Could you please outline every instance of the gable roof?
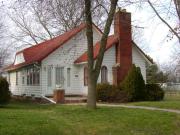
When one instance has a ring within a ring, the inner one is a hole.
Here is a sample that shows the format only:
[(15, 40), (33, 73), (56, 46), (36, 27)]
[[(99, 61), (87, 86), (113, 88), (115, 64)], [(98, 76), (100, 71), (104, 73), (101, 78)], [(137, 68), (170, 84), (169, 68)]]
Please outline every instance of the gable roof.
[(153, 59), (149, 56), (146, 54), (145, 53), (133, 40), (132, 43), (138, 50), (141, 54), (146, 60), (149, 64), (154, 64)]
[[(15, 65), (14, 63), (11, 65), (3, 69), (6, 71), (10, 71), (15, 70), (22, 67), (27, 66), (31, 64), (35, 64), (40, 62), (50, 54), (63, 45), (86, 27), (85, 23), (82, 23), (82, 24), (75, 28), (67, 32), (52, 39), (46, 41), (34, 46), (27, 48), (16, 53), (16, 55), (23, 53), (24, 58), (25, 62), (18, 64)], [(115, 44), (119, 42), (118, 39), (118, 37), (114, 35), (110, 35), (107, 40), (106, 51), (110, 48)], [(87, 52), (86, 52), (79, 57), (79, 58), (74, 61), (75, 64), (84, 63), (82, 62), (87, 62)], [(100, 42), (97, 42), (94, 47), (94, 59), (96, 59), (98, 55), (100, 47)], [(145, 58), (151, 63), (153, 63), (152, 61), (132, 40), (132, 44), (134, 44)], [(102, 32), (97, 26), (93, 24), (94, 28), (101, 34), (102, 34)]]
[[(106, 50), (107, 50), (112, 47), (115, 43), (118, 43), (118, 37), (114, 35), (112, 35), (108, 37), (107, 41)], [(80, 56), (80, 57), (73, 62), (76, 64), (86, 62), (88, 58), (87, 53), (86, 51), (85, 53)], [(94, 59), (96, 59), (99, 52), (100, 46), (100, 41), (99, 43), (98, 41), (94, 47)]]
[[(108, 37), (107, 42), (106, 48), (105, 52), (106, 51), (113, 46), (113, 45), (118, 43), (119, 41), (117, 36), (113, 35), (112, 35)], [(82, 63), (87, 62), (88, 58), (87, 53), (86, 51), (84, 54), (79, 57), (79, 58), (74, 61), (75, 64), (79, 64)], [(132, 45), (135, 45), (140, 52), (149, 64), (153, 64), (152, 58), (151, 60), (138, 46), (137, 46), (134, 41), (132, 41)], [(97, 42), (95, 46), (94, 47), (94, 59), (96, 59), (99, 52), (100, 46), (100, 42)]]
[[(39, 62), (45, 58), (54, 51), (63, 45), (69, 40), (86, 27), (85, 23), (82, 23), (82, 24), (75, 28), (67, 32), (52, 39), (46, 41), (39, 44), (25, 49), (16, 53), (16, 55), (23, 53), (23, 54), (25, 61), (25, 62), (18, 64), (14, 65), (14, 63), (11, 65), (5, 68), (6, 71), (14, 70), (31, 64)], [(97, 28), (93, 23), (93, 25), (98, 32), (102, 33), (99, 28)]]

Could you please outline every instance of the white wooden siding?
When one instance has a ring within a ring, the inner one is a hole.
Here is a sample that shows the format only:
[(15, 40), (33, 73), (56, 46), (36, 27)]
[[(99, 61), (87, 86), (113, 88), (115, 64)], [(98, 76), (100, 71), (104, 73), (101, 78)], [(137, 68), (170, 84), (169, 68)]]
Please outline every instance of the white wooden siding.
[[(24, 95), (29, 96), (35, 95), (33, 96), (40, 97), (41, 95), (41, 81), (40, 81), (40, 85), (36, 86), (27, 86), (27, 82), (26, 73), (25, 71), (25, 84), (22, 84), (22, 70), (19, 70), (18, 73), (18, 85), (16, 85), (16, 72), (10, 72), (10, 90), (13, 95), (22, 95), (26, 94)], [(41, 80), (41, 70), (40, 72), (40, 78)]]
[[(82, 85), (79, 80), (81, 80), (80, 75), (80, 66), (78, 66), (74, 65), (74, 61), (78, 58), (85, 52), (87, 51), (87, 40), (85, 30), (84, 30), (80, 32), (70, 40), (67, 42), (61, 47), (56, 50), (43, 60), (41, 64), (42, 66), (42, 90), (44, 95), (51, 95), (53, 94), (53, 90), (56, 88), (55, 83), (55, 67), (64, 67), (64, 81), (65, 79), (64, 85), (65, 93), (68, 94), (81, 94), (82, 92), (81, 85), (82, 87)], [(47, 87), (47, 68), (48, 66), (52, 66), (53, 67), (52, 72), (52, 87)], [(67, 87), (67, 68), (71, 68), (71, 86), (69, 87)], [(97, 41), (99, 41), (101, 35), (94, 29), (93, 30), (94, 45)]]
[[(19, 70), (18, 74), (19, 78), (18, 81), (19, 81), (17, 86), (16, 83), (16, 72), (11, 72), (10, 75), (10, 81), (11, 83), (10, 88), (11, 92), (15, 95), (21, 95), (25, 94), (29, 96), (33, 95), (37, 96), (46, 95), (52, 95), (53, 91), (56, 87), (55, 82), (55, 68), (58, 67), (64, 67), (64, 84), (63, 88), (65, 89), (65, 94), (87, 95), (87, 86), (84, 86), (84, 68), (85, 64), (74, 64), (74, 61), (78, 58), (85, 52), (87, 51), (87, 42), (85, 30), (83, 30), (66, 43), (61, 47), (56, 50), (47, 57), (41, 62), (40, 77), (40, 86), (27, 86), (26, 77), (25, 78), (25, 83), (23, 86), (22, 82), (22, 78), (21, 71), (23, 70)], [(112, 71), (112, 67), (116, 64), (116, 53), (115, 46), (110, 47), (105, 53), (104, 58), (102, 64), (102, 66), (106, 66), (108, 70), (108, 81), (111, 85), (113, 81)], [(137, 66), (141, 68), (141, 72), (145, 81), (146, 81), (146, 62), (144, 58), (137, 48), (134, 45), (132, 48), (132, 57), (133, 63)], [(52, 68), (52, 84), (49, 88), (48, 84), (48, 80), (47, 76), (48, 72), (48, 67), (51, 66)], [(71, 80), (70, 86), (67, 86), (67, 69), (71, 67), (71, 73), (70, 71), (71, 76)], [(93, 30), (94, 42), (95, 43), (100, 39), (101, 35), (95, 30)], [(101, 74), (100, 74), (98, 79), (98, 83), (102, 82), (101, 81)]]
[(140, 67), (143, 78), (146, 83), (146, 62), (144, 58), (137, 48), (138, 47), (133, 46), (132, 49), (132, 59), (134, 64), (138, 67)]
[[(106, 66), (108, 70), (108, 81), (111, 85), (113, 83), (112, 68), (116, 63), (116, 56), (115, 51), (116, 53), (115, 49), (115, 46), (113, 46), (105, 52), (103, 62), (102, 61), (102, 66)], [(87, 95), (87, 86), (84, 86), (84, 66), (86, 65), (81, 66), (81, 67), (79, 75), (80, 73), (80, 81), (82, 93), (83, 95)], [(101, 72), (98, 79), (98, 83), (102, 82), (101, 81)]]

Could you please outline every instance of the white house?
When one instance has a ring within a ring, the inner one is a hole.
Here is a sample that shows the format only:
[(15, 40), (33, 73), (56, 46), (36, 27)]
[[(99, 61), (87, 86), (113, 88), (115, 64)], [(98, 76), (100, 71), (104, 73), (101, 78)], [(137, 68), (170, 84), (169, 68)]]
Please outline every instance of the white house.
[[(16, 53), (14, 63), (5, 69), (8, 73), (8, 80), (10, 84), (10, 89), (13, 95), (17, 95), (38, 96), (36, 97), (52, 95), (54, 89), (58, 86), (62, 87), (65, 91), (66, 95), (72, 94), (73, 95), (87, 95), (87, 51), (86, 26), (83, 22), (82, 24), (75, 28), (61, 35), (50, 40), (46, 41), (34, 46), (27, 48)], [(133, 63), (140, 68), (144, 79), (146, 82), (146, 65), (152, 63), (151, 61), (136, 44), (132, 41), (131, 34), (131, 14), (124, 11), (118, 11), (115, 15), (115, 34), (108, 37), (104, 58), (101, 71), (98, 82), (107, 82), (111, 84), (113, 83), (115, 84), (122, 80), (127, 73), (130, 67)], [(93, 25), (94, 51), (94, 58), (96, 59), (100, 46), (99, 41), (102, 35), (102, 33), (97, 26)]]

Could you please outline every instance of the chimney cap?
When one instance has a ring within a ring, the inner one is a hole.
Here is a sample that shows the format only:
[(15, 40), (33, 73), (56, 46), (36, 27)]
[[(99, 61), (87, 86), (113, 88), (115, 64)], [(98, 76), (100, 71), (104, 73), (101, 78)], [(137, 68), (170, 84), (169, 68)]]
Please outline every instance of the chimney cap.
[(126, 12), (126, 9), (123, 9), (120, 11), (125, 12)]
[(121, 7), (117, 7), (116, 12), (126, 12), (126, 9), (122, 9)]
[(121, 11), (121, 7), (117, 7), (116, 12), (117, 12)]

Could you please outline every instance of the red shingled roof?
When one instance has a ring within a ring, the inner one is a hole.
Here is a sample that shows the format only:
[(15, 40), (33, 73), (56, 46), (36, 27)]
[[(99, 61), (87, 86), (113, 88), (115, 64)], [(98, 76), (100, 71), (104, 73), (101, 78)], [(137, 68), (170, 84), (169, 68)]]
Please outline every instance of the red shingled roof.
[[(118, 37), (114, 35), (112, 35), (108, 37), (106, 46), (106, 50), (107, 50), (112, 47), (115, 43), (118, 43)], [(87, 52), (86, 52), (78, 58), (74, 63), (77, 63), (75, 64), (85, 62), (87, 61)], [(100, 42), (97, 42), (95, 46), (94, 47), (94, 59), (96, 59), (99, 52), (100, 46)]]
[(16, 53), (16, 55), (20, 53), (23, 53), (25, 61), (26, 62), (15, 65), (13, 64), (9, 66), (6, 68), (4, 69), (7, 71), (13, 70), (27, 65), (32, 64), (36, 62), (40, 62), (42, 60), (54, 51), (65, 43), (82, 30), (87, 26), (83, 23), (82, 24), (75, 28), (61, 35), (47, 41), (43, 42), (39, 44), (25, 49), (21, 51)]

